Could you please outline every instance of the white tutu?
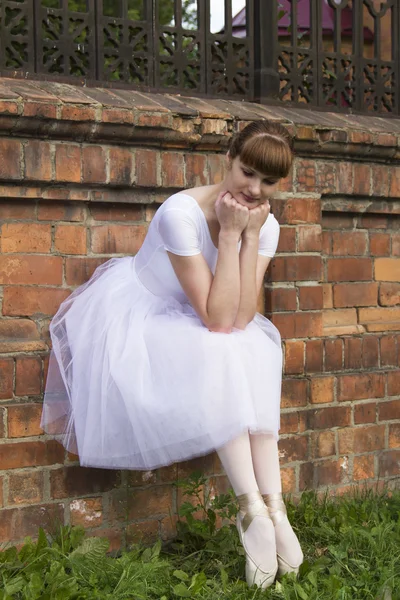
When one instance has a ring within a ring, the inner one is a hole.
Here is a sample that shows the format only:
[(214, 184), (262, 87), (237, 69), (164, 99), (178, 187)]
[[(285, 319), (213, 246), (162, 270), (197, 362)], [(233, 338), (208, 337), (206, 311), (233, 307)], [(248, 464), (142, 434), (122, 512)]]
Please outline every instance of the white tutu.
[(258, 314), (244, 331), (236, 330), (230, 334), (210, 332), (203, 324), (183, 295), (157, 295), (145, 287), (137, 273), (146, 273), (138, 265), (139, 259), (146, 264), (158, 264), (155, 272), (165, 275), (163, 290), (176, 278), (165, 250), (154, 243), (158, 221), (153, 218), (154, 226), (137, 257), (115, 258), (100, 266), (89, 281), (77, 289), (61, 306), (50, 326), (53, 348), (50, 359), (41, 425), (47, 432), (56, 436), (69, 451), (79, 454), (81, 465), (106, 468), (151, 469), (208, 453), (246, 430), (269, 433), (278, 439), (281, 384), (282, 354), (279, 332), (269, 320)]

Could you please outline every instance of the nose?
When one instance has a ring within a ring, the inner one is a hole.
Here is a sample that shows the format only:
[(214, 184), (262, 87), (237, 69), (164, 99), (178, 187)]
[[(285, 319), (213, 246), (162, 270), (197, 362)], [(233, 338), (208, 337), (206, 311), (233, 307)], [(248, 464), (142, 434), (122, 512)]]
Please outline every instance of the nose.
[(251, 197), (256, 198), (260, 197), (261, 189), (260, 181), (253, 181), (252, 183), (251, 181), (250, 189), (249, 189)]

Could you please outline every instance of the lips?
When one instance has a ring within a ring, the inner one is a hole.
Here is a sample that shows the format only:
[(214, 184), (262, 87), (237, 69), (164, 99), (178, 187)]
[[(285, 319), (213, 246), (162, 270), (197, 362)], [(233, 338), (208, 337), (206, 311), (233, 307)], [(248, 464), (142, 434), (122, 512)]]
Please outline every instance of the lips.
[(242, 194), (243, 196), (246, 201), (246, 202), (251, 203), (253, 203), (257, 201), (257, 199), (255, 198), (250, 197), (246, 195), (243, 192)]

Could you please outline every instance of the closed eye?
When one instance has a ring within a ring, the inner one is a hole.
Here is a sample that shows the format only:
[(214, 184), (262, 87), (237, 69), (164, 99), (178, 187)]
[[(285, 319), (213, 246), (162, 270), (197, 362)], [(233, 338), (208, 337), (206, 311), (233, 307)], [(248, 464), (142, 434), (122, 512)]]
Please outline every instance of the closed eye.
[(277, 180), (275, 180), (265, 179), (264, 182), (265, 183), (268, 185), (272, 185), (271, 186), (276, 184), (277, 182)]

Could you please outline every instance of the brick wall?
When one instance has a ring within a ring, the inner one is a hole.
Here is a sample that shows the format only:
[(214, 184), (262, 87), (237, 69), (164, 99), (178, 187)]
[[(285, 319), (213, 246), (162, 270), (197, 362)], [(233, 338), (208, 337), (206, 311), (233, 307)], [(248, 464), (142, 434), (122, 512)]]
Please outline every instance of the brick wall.
[(296, 162), (291, 177), (283, 183), (274, 203), (274, 212), (282, 226), (279, 250), (266, 281), (265, 306), (282, 333), (285, 358), (280, 449), (284, 490), (297, 494), (309, 487), (341, 492), (353, 484), (396, 485), (400, 474), (400, 382), (398, 360), (400, 332), (400, 210), (399, 121), (296, 110), (222, 101), (206, 101), (125, 91), (76, 88), (59, 84), (0, 81), (0, 414), (0, 541), (20, 541), (26, 535), (35, 535), (40, 524), (52, 530), (61, 522), (84, 525), (97, 535), (108, 535), (115, 547), (143, 536), (146, 540), (172, 537), (180, 498), (173, 483), (196, 468), (203, 469), (213, 490), (224, 490), (228, 485), (215, 455), (151, 472), (123, 472), (80, 468), (76, 459), (39, 430), (41, 403), (49, 350), (48, 325), (60, 302), (109, 257), (136, 253), (156, 208), (163, 199), (178, 189), (222, 180), (225, 153), (230, 134), (254, 118), (278, 118), (287, 125), (296, 137)]

